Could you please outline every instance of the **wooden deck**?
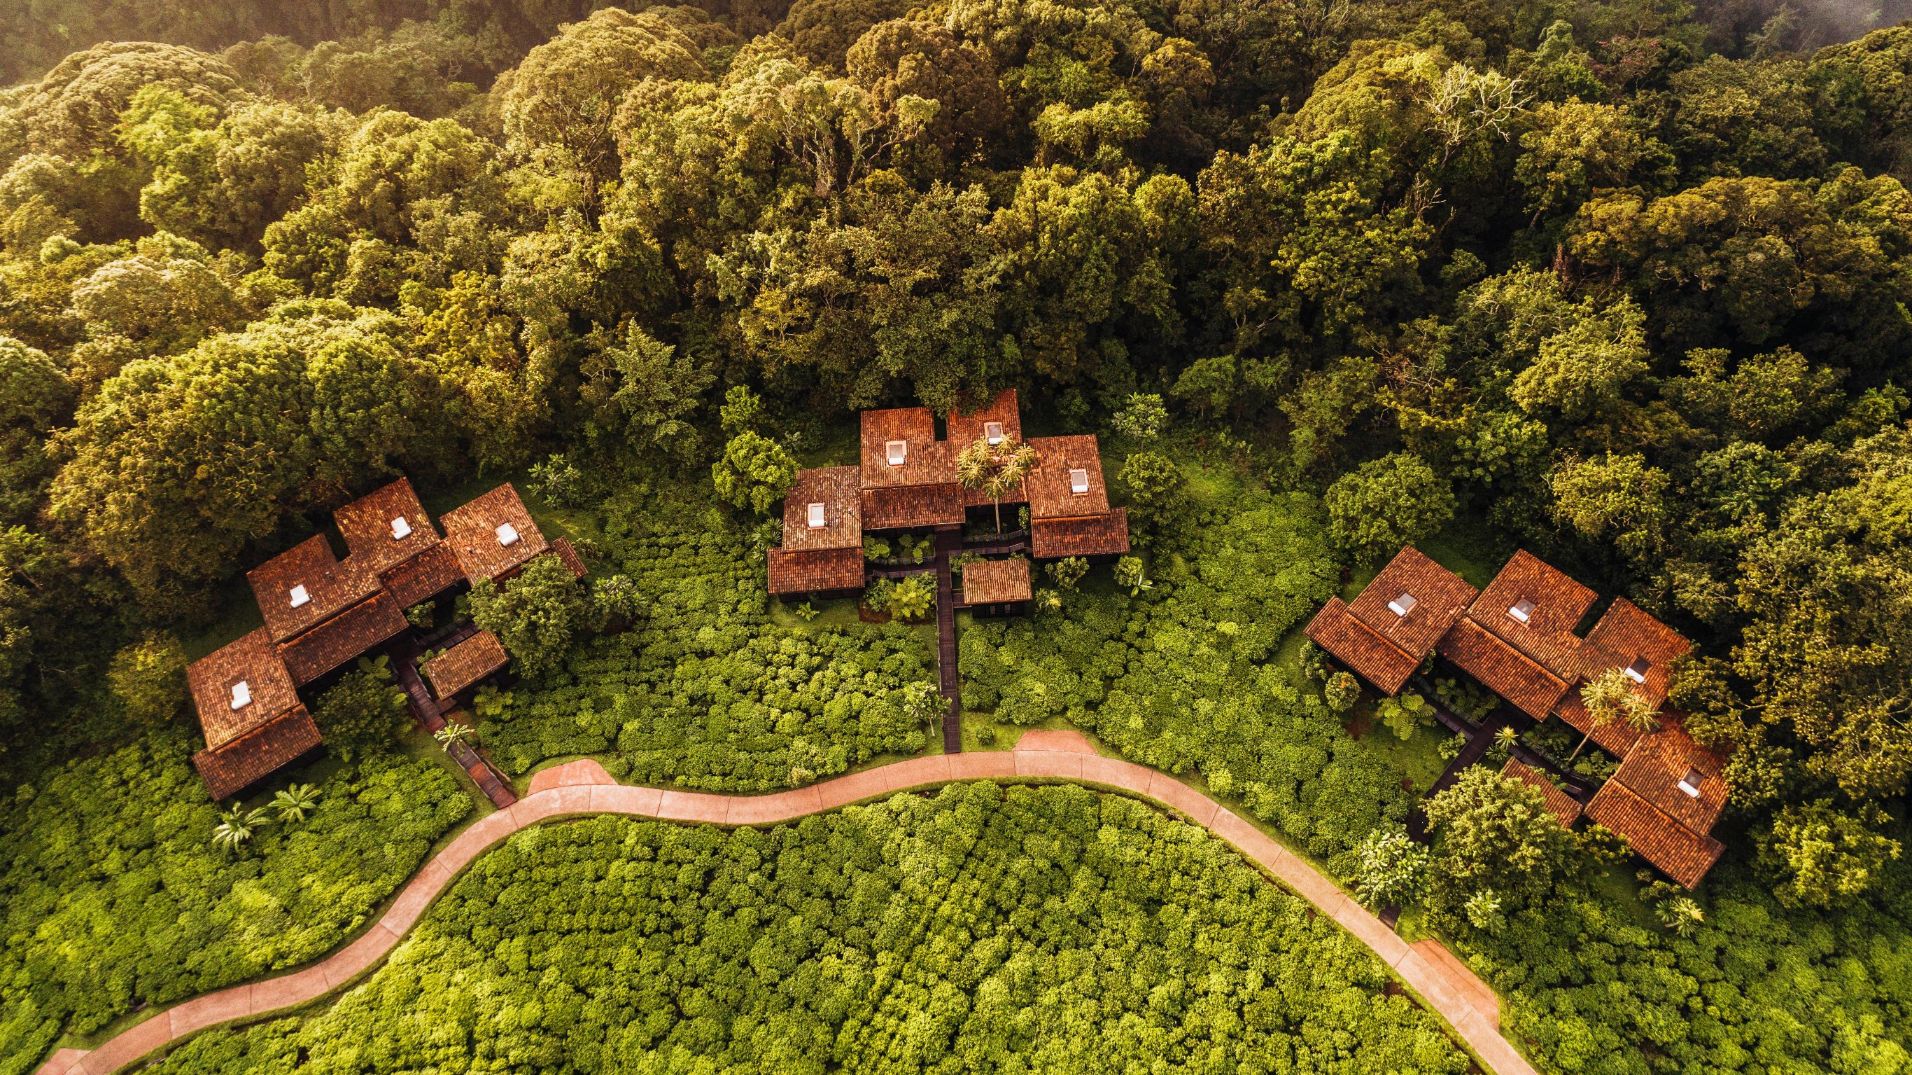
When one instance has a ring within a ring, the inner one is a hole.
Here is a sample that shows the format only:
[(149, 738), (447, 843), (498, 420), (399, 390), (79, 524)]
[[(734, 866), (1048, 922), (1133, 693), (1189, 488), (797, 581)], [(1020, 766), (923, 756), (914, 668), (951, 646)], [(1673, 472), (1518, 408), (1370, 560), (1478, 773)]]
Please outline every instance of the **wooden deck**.
[[(428, 733), (435, 733), (446, 725), (445, 714), (451, 707), (433, 698), (417, 668), (417, 659), (426, 647), (407, 636), (390, 649), (395, 675), (406, 696), (408, 708), (417, 724)], [(518, 801), (509, 781), (492, 762), (468, 743), (458, 742), (446, 747), (447, 753), (467, 774), (495, 807), (503, 810)], [(431, 644), (432, 648), (448, 647), (476, 633), (478, 629), (472, 624), (463, 624), (459, 628), (435, 637)]]

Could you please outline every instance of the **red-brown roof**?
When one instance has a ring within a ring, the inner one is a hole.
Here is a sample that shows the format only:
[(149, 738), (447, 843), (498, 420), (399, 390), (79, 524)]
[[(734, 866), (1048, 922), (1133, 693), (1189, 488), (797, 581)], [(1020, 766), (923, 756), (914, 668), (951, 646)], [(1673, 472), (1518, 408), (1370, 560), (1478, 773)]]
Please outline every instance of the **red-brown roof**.
[(1076, 519), (1040, 520), (1032, 521), (1030, 554), (1039, 560), (1075, 556), (1089, 557), (1124, 555), (1131, 549), (1126, 508), (1116, 508), (1105, 514)]
[[(233, 741), (300, 705), (293, 680), (278, 655), (267, 631), (261, 627), (190, 665), (188, 669), (189, 687), (208, 748), (214, 748)], [(247, 703), (236, 709), (232, 707), (234, 686), (244, 682)]]
[(1442, 638), (1437, 647), (1440, 654), (1504, 699), (1538, 720), (1544, 720), (1567, 690), (1567, 684), (1494, 634), (1481, 627), (1470, 617), (1462, 617)]
[[(446, 513), (442, 520), (446, 535), (461, 568), (470, 581), (493, 580), (511, 574), (531, 559), (547, 550), (549, 545), (512, 484), (506, 483)], [(516, 536), (508, 543), (498, 530), (508, 525)]]
[(1348, 605), (1349, 614), (1419, 662), (1432, 653), (1439, 640), (1460, 617), (1478, 592), (1473, 586), (1411, 546), (1404, 547)]
[(1582, 674), (1590, 679), (1611, 668), (1633, 668), (1641, 673), (1644, 682), (1637, 682), (1633, 689), (1657, 707), (1665, 701), (1669, 690), (1672, 664), (1691, 650), (1691, 643), (1677, 632), (1622, 596), (1615, 600), (1590, 631), (1582, 648)]
[[(1560, 679), (1570, 681), (1580, 673), (1581, 639), (1573, 633), (1597, 597), (1592, 590), (1522, 549), (1513, 556), (1471, 605), (1467, 615), (1481, 626), (1504, 639)], [(1517, 605), (1527, 609), (1527, 622), (1523, 623), (1510, 611)]]
[(965, 605), (980, 605), (1003, 604), (1029, 601), (1032, 596), (1030, 564), (1027, 559), (1016, 557), (1007, 559), (974, 561), (962, 568), (961, 599)]
[(940, 484), (865, 488), (860, 497), (863, 528), (868, 531), (922, 528), (957, 525), (963, 521), (963, 491), (959, 485), (952, 481)]
[(313, 682), (357, 657), (404, 632), (409, 626), (399, 605), (388, 592), (381, 590), (374, 595), (278, 647), (278, 652), (294, 682), (300, 686)]
[[(1696, 885), (1724, 850), (1709, 834), (1724, 807), (1729, 790), (1723, 776), (1727, 758), (1695, 742), (1686, 731), (1681, 714), (1669, 712), (1662, 715), (1661, 729), (1639, 741), (1588, 804), (1587, 816), (1625, 838), (1634, 851), (1688, 889)], [(1694, 790), (1691, 794), (1681, 788), (1682, 781)]]
[(1676, 882), (1690, 889), (1698, 884), (1723, 853), (1723, 846), (1719, 841), (1686, 828), (1618, 781), (1610, 780), (1589, 801), (1585, 814), (1592, 820), (1623, 837), (1634, 851)]
[[(438, 545), (441, 539), (407, 478), (401, 477), (339, 508), (335, 514), (335, 521), (347, 545), (349, 561), (366, 566), (374, 573), (386, 572)], [(399, 529), (405, 530), (404, 536), (394, 536)], [(395, 525), (395, 520), (403, 520), (403, 525)]]
[(560, 537), (550, 541), (550, 549), (576, 578), (581, 579), (588, 575), (588, 570), (581, 556), (568, 538)]
[(435, 597), (465, 580), (465, 574), (449, 544), (439, 541), (407, 560), (385, 571), (381, 576), (381, 580), (401, 608), (408, 608)]
[(319, 732), (308, 711), (301, 705), (217, 749), (201, 751), (194, 755), (193, 761), (212, 799), (224, 799), (254, 784), (318, 746), (321, 740)]
[[(861, 414), (861, 445), (860, 484), (863, 489), (954, 483), (953, 456), (948, 445), (936, 438), (934, 417), (927, 407), (864, 410)], [(887, 444), (898, 440), (905, 445), (904, 462), (893, 465), (888, 461)]]
[[(284, 641), (372, 595), (380, 587), (375, 573), (358, 564), (338, 561), (324, 535), (315, 535), (253, 569), (247, 575), (268, 631), (275, 641)], [(295, 605), (295, 588), (300, 588), (304, 599)]]
[(434, 696), (441, 700), (449, 699), (506, 667), (508, 656), (501, 642), (493, 632), (479, 630), (425, 663), (421, 669), (430, 682)]
[[(1110, 508), (1096, 437), (1090, 435), (1033, 438), (1027, 442), (1037, 451), (1037, 461), (1027, 481), (1031, 520), (1079, 518), (1107, 514)], [(1086, 488), (1080, 493), (1074, 491), (1072, 474), (1080, 470), (1086, 478)]]
[[(785, 497), (782, 548), (788, 551), (861, 548), (862, 529), (858, 466), (839, 466), (799, 471), (792, 489)], [(809, 507), (812, 503), (821, 505), (823, 526), (809, 526)]]
[(767, 550), (768, 590), (775, 595), (836, 592), (862, 589), (865, 581), (863, 552), (859, 548), (791, 551), (777, 548)]
[(947, 439), (954, 453), (959, 454), (972, 443), (986, 436), (988, 423), (1000, 423), (1005, 440), (1022, 440), (1017, 391), (1006, 388), (981, 407), (973, 411), (952, 411), (947, 420)]
[(1396, 695), (1421, 662), (1354, 618), (1339, 597), (1333, 597), (1319, 610), (1306, 627), (1306, 636), (1386, 695)]
[(1610, 720), (1601, 724), (1594, 724), (1590, 713), (1581, 697), (1579, 684), (1562, 696), (1556, 707), (1555, 715), (1578, 732), (1585, 734), (1591, 730), (1591, 741), (1615, 757), (1625, 757), (1644, 733), (1622, 720)]
[(1548, 776), (1531, 768), (1514, 758), (1509, 758), (1502, 770), (1502, 775), (1528, 785), (1539, 792), (1548, 810), (1555, 815), (1563, 827), (1571, 828), (1583, 812), (1583, 806), (1560, 789)]

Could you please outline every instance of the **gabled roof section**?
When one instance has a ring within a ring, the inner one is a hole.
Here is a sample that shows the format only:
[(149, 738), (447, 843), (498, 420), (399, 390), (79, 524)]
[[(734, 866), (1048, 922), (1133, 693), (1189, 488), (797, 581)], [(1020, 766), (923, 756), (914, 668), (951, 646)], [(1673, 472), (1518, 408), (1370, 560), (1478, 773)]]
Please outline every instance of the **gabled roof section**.
[(1689, 889), (1697, 885), (1723, 853), (1723, 846), (1719, 841), (1686, 828), (1621, 783), (1610, 780), (1597, 791), (1587, 805), (1585, 816), (1623, 837), (1634, 851), (1676, 882)]
[[(861, 447), (860, 482), (863, 489), (948, 483), (955, 482), (953, 456), (948, 445), (936, 439), (934, 417), (926, 406), (862, 411), (861, 416)], [(902, 462), (891, 464), (889, 447), (893, 442), (902, 444)]]
[(1724, 847), (1709, 834), (1724, 808), (1729, 791), (1723, 776), (1727, 759), (1721, 753), (1698, 744), (1686, 731), (1680, 713), (1664, 713), (1660, 730), (1642, 739), (1626, 756), (1612, 777), (1599, 789), (1587, 806), (1587, 816), (1625, 838), (1632, 849), (1675, 881), (1691, 889), (1720, 857)]
[(861, 546), (856, 548), (794, 551), (777, 548), (767, 549), (767, 579), (769, 592), (778, 596), (859, 590), (864, 586), (865, 568)]
[[(839, 466), (798, 471), (795, 483), (785, 498), (782, 548), (787, 551), (862, 548), (862, 519), (859, 492), (859, 467)], [(819, 505), (822, 526), (812, 526), (811, 505)]]
[[(300, 705), (292, 677), (278, 655), (268, 632), (262, 627), (192, 663), (188, 669), (189, 688), (208, 748), (216, 749), (269, 722)], [(243, 701), (236, 709), (232, 702)], [(241, 683), (245, 687), (234, 694)]]
[(194, 755), (193, 761), (211, 797), (216, 800), (224, 799), (251, 786), (320, 745), (321, 737), (314, 721), (302, 704), (217, 749), (201, 751)]
[(462, 570), (471, 581), (494, 580), (511, 573), (550, 547), (513, 485), (506, 483), (446, 513), (442, 519), (446, 537)]
[(1597, 598), (1593, 590), (1522, 549), (1514, 555), (1470, 606), (1468, 616), (1481, 626), (1507, 642), (1560, 679), (1571, 680), (1579, 673), (1581, 640), (1573, 632)]
[(429, 661), (421, 668), (431, 685), (434, 696), (441, 700), (449, 699), (506, 667), (509, 657), (495, 633), (481, 629)]
[(1305, 630), (1307, 637), (1339, 660), (1362, 678), (1387, 695), (1396, 695), (1419, 666), (1420, 661), (1352, 616), (1347, 605), (1338, 597), (1332, 597), (1311, 619)]
[(1516, 759), (1510, 757), (1501, 771), (1502, 775), (1530, 786), (1540, 793), (1547, 808), (1559, 821), (1563, 827), (1571, 828), (1583, 812), (1583, 806), (1560, 789), (1547, 775), (1528, 766)]
[(1030, 562), (1021, 556), (1006, 559), (974, 561), (962, 567), (961, 600), (965, 605), (985, 605), (1014, 603), (1028, 601), (1032, 596)]
[(1441, 639), (1437, 648), (1440, 654), (1501, 697), (1537, 720), (1544, 720), (1567, 691), (1568, 682), (1554, 675), (1495, 634), (1478, 625), (1471, 617), (1462, 617)]
[(335, 514), (335, 520), (348, 548), (347, 561), (365, 566), (375, 573), (387, 572), (438, 545), (441, 539), (407, 478), (401, 477), (339, 508)]
[(1036, 520), (1031, 524), (1030, 554), (1039, 560), (1074, 556), (1089, 557), (1124, 555), (1131, 551), (1126, 508), (1116, 508), (1104, 514), (1072, 519)]
[(409, 626), (402, 608), (388, 592), (381, 590), (371, 598), (354, 605), (346, 611), (278, 646), (278, 652), (294, 682), (302, 687), (324, 676), (359, 656), (404, 632)]
[(389, 569), (381, 575), (382, 581), (401, 609), (408, 608), (434, 597), (464, 581), (466, 576), (449, 544), (439, 541), (408, 560)]
[(375, 573), (358, 564), (338, 561), (324, 535), (318, 533), (246, 573), (268, 631), (274, 641), (284, 641), (376, 593), (380, 586)]
[(1037, 451), (1037, 461), (1026, 483), (1032, 520), (1079, 518), (1109, 514), (1110, 508), (1097, 439), (1092, 435), (1032, 438), (1027, 442)]
[(1667, 698), (1673, 663), (1691, 651), (1691, 643), (1683, 636), (1624, 597), (1618, 597), (1589, 632), (1582, 649), (1582, 674), (1589, 678), (1616, 667), (1629, 671), (1635, 690), (1657, 708)]
[(1434, 651), (1437, 642), (1462, 615), (1478, 592), (1472, 585), (1409, 545), (1405, 547), (1387, 564), (1348, 606), (1350, 614), (1373, 632), (1388, 640), (1418, 662)]
[(989, 435), (991, 423), (998, 424), (1004, 440), (1022, 440), (1018, 395), (1015, 389), (1005, 389), (975, 411), (952, 411), (947, 420), (947, 440), (951, 445), (952, 459), (977, 440)]

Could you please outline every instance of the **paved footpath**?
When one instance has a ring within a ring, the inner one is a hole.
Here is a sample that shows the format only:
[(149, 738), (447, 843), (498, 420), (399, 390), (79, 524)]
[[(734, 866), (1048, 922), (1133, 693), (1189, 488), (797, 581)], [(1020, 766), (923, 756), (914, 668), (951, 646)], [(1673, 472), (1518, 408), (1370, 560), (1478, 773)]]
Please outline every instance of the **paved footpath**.
[(61, 1049), (39, 1068), (38, 1075), (108, 1075), (200, 1030), (297, 1006), (337, 989), (377, 966), (468, 864), (498, 842), (530, 825), (561, 816), (604, 813), (733, 826), (778, 823), (911, 789), (976, 779), (1056, 779), (1117, 789), (1162, 804), (1224, 840), (1373, 950), (1427, 1006), (1442, 1017), (1494, 1075), (1536, 1075), (1535, 1071), (1498, 1031), (1498, 1000), (1479, 978), (1435, 940), (1408, 944), (1319, 872), (1251, 824), (1179, 780), (1147, 767), (1098, 755), (1088, 740), (1075, 731), (1026, 732), (1014, 750), (918, 757), (768, 796), (736, 796), (618, 785), (595, 760), (572, 761), (534, 774), (527, 796), (470, 826), (426, 864), (370, 929), (333, 955), (300, 971), (207, 994), (159, 1011), (92, 1050)]

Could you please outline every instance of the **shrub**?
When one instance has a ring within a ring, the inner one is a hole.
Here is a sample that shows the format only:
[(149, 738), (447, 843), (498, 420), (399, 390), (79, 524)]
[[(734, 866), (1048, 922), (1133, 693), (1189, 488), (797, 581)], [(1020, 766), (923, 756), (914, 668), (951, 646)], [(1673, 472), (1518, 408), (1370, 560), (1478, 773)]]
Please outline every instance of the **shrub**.
[(107, 673), (109, 687), (129, 720), (136, 724), (149, 726), (167, 722), (178, 715), (186, 698), (186, 655), (178, 639), (170, 634), (154, 632), (121, 649), (113, 658)]

